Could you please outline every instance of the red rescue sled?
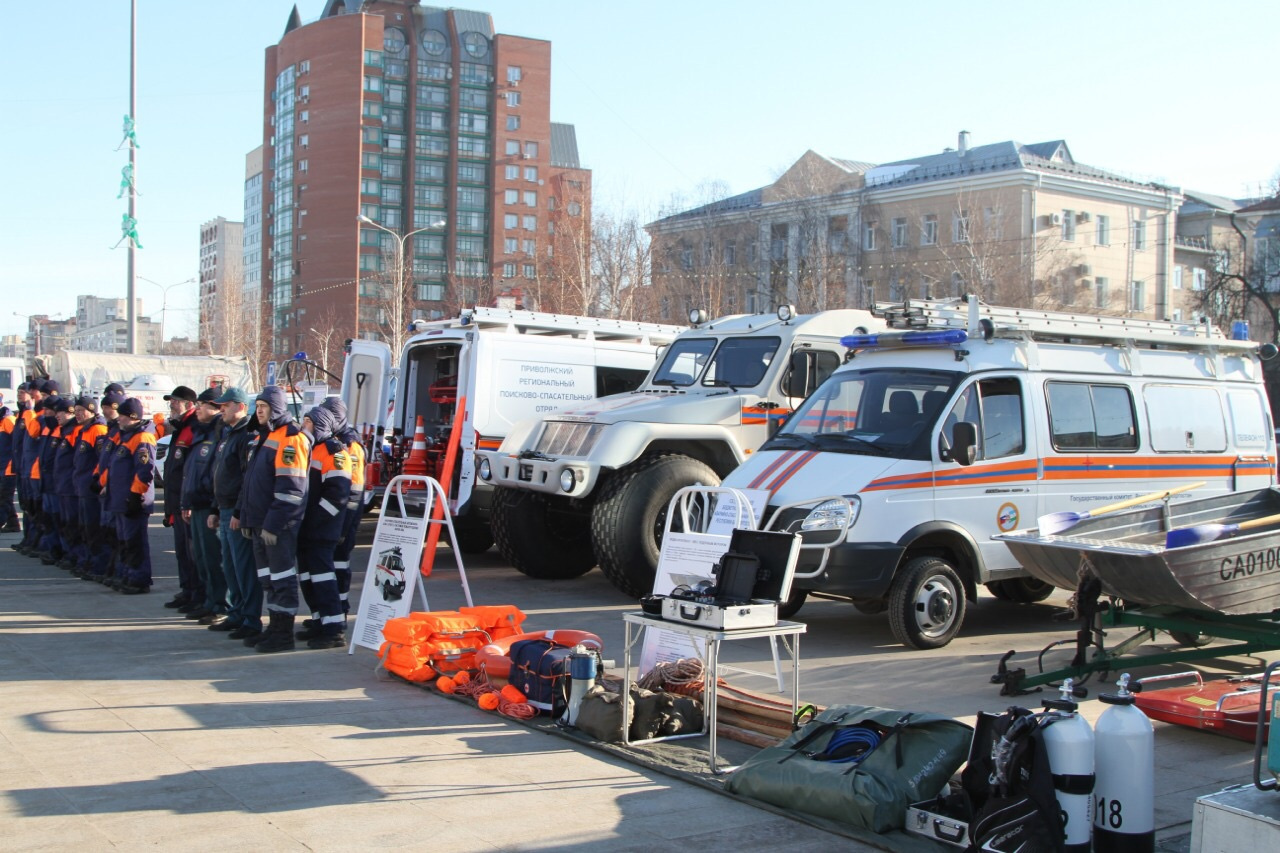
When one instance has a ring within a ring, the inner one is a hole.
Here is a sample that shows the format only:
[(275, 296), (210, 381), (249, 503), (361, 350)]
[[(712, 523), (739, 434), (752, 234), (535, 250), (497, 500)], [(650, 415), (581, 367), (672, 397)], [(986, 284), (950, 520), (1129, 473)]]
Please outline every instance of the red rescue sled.
[[(1148, 717), (1165, 722), (1220, 733), (1252, 743), (1255, 739), (1259, 714), (1262, 673), (1205, 682), (1200, 673), (1195, 671), (1143, 678), (1136, 683), (1143, 689), (1135, 695), (1135, 703)], [(1148, 689), (1150, 685), (1160, 682), (1193, 679), (1195, 684)], [(1275, 695), (1275, 684), (1269, 686), (1269, 693)], [(1269, 721), (1269, 700), (1264, 722)]]

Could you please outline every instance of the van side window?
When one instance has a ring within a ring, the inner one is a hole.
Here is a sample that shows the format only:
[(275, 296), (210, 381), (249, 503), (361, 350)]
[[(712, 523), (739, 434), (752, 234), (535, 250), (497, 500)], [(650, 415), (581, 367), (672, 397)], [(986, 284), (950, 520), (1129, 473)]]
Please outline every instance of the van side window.
[(980, 439), (977, 460), (988, 460), (1023, 453), (1026, 447), (1021, 384), (1015, 377), (985, 379), (963, 390), (943, 422), (941, 439), (944, 448), (949, 447), (954, 425), (960, 421), (972, 422), (977, 426)]
[[(1224, 452), (1228, 445), (1228, 435), (1222, 403), (1217, 389), (1210, 387), (1149, 384), (1142, 388), (1141, 395), (1146, 408), (1147, 426), (1151, 448), (1158, 452)], [(1265, 431), (1261, 423), (1256, 421), (1249, 431), (1254, 437), (1254, 448), (1265, 447)], [(1255, 412), (1259, 409), (1255, 401)]]
[(1046, 386), (1049, 405), (1051, 438), (1054, 448), (1061, 451), (1086, 450), (1136, 450), (1138, 441), (1132, 396), (1127, 386), (1083, 383), (1049, 382)]
[(648, 371), (615, 367), (608, 367), (596, 366), (596, 397), (629, 392), (636, 389), (643, 383)]

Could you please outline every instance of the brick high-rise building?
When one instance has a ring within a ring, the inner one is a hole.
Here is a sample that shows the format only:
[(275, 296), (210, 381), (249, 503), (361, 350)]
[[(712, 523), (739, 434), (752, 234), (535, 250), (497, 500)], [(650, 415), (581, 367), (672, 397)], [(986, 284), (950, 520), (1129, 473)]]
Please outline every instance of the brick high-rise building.
[(555, 310), (585, 307), (566, 304), (562, 276), (585, 266), (573, 262), (589, 239), (590, 172), (580, 168), (573, 126), (550, 121), (550, 42), (495, 33), (487, 13), (422, 6), (412, 0), (326, 0), (320, 19), (304, 25), (295, 10), (279, 43), (265, 50), (262, 297), (271, 319), (273, 353), (280, 356), (314, 345), (314, 336), (333, 333), (395, 341), (412, 318), (441, 316), (470, 304), (491, 304), (504, 293), (519, 292), (526, 306)]

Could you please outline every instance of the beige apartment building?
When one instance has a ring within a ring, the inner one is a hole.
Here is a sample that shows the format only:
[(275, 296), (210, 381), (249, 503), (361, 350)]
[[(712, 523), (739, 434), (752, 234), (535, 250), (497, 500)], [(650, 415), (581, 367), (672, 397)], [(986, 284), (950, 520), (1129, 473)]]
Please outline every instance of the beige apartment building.
[(1155, 318), (1181, 316), (1186, 290), (1174, 290), (1177, 213), (1183, 197), (1178, 188), (1136, 181), (1076, 162), (1064, 140), (1028, 145), (1008, 141), (974, 147), (963, 131), (954, 147), (937, 153), (880, 165), (826, 157), (810, 150), (769, 186), (663, 218), (647, 226), (653, 240), (653, 277), (666, 320), (681, 317), (686, 308), (706, 308), (711, 314), (770, 310), (779, 303), (794, 303), (802, 312), (837, 307), (865, 307), (877, 301), (976, 293), (990, 303)]

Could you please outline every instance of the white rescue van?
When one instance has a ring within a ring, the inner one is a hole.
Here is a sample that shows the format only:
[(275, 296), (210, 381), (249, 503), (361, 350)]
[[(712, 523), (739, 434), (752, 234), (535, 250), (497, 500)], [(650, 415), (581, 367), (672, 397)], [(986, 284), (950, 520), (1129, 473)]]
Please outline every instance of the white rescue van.
[(497, 448), (514, 423), (638, 386), (652, 366), (659, 347), (669, 344), (684, 328), (675, 326), (492, 308), (465, 309), (458, 317), (439, 321), (414, 321), (414, 332), (395, 361), (386, 343), (364, 340), (347, 341), (341, 395), (348, 408), (348, 421), (366, 438), (366, 501), (379, 493), (410, 456), (417, 419), (422, 418), (425, 433), (427, 473), (439, 480), (459, 405), (466, 401), (449, 497), (461, 550), (481, 553), (493, 543), (487, 523), (491, 488), (475, 481), (474, 456), (477, 448)]
[[(1276, 447), (1257, 343), (1227, 339), (1212, 327), (988, 307), (971, 298), (878, 305), (875, 311), (894, 331), (849, 336), (850, 358), (794, 414), (775, 436), (726, 479), (723, 485), (762, 492), (753, 497), (767, 504), (764, 527), (799, 531), (804, 540), (792, 608), (808, 590), (848, 598), (865, 614), (887, 611), (894, 638), (914, 648), (943, 647), (955, 636), (982, 583), (999, 598), (1026, 603), (1046, 598), (1053, 588), (1027, 576), (995, 534), (1036, 526), (1038, 517), (1058, 511), (1083, 512), (1131, 497), (1202, 481), (1189, 498), (1274, 484)], [(1260, 355), (1276, 354), (1269, 344)]]

